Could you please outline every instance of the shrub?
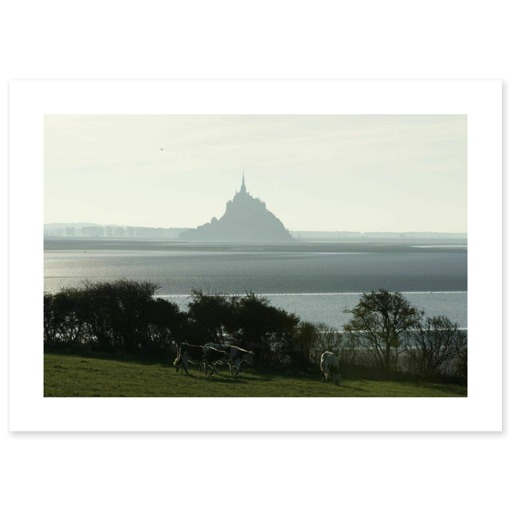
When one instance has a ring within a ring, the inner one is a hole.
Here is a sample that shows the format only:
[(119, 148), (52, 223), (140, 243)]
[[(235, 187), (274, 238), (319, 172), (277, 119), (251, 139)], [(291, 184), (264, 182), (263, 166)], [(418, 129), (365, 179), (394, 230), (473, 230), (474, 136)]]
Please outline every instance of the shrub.
[(453, 363), (462, 353), (467, 347), (467, 342), (465, 333), (460, 330), (458, 324), (450, 321), (446, 316), (436, 316), (428, 318), (422, 323), (411, 334), (412, 342), (412, 346), (408, 353), (409, 362), (413, 372), (418, 374), (424, 378), (429, 378), (436, 374), (440, 375), (450, 373), (454, 373), (450, 367)]

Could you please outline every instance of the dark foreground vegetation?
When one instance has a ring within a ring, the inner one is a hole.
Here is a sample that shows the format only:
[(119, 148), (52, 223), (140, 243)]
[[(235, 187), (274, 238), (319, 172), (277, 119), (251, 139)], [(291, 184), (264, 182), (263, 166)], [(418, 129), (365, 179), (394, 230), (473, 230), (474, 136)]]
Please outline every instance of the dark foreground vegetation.
[(236, 296), (208, 295), (199, 290), (193, 290), (187, 311), (180, 311), (178, 305), (153, 296), (159, 286), (153, 283), (122, 280), (114, 282), (86, 283), (81, 287), (64, 289), (56, 294), (44, 294), (44, 343), (47, 354), (71, 354), (96, 358), (100, 357), (135, 362), (150, 362), (168, 369), (176, 354), (177, 344), (184, 342), (200, 345), (210, 342), (222, 343), (232, 337), (240, 347), (256, 352), (256, 361), (251, 375), (264, 375), (270, 371), (285, 376), (311, 376), (315, 381), (319, 376), (318, 366), (321, 353), (328, 349), (339, 356), (342, 378), (392, 380), (396, 382), (424, 382), (465, 385), (467, 370), (467, 335), (446, 317), (426, 318), (398, 292), (379, 291), (363, 294), (359, 303), (352, 311), (352, 319), (340, 332), (321, 324), (303, 322), (295, 315), (270, 305), (268, 299), (251, 293)]

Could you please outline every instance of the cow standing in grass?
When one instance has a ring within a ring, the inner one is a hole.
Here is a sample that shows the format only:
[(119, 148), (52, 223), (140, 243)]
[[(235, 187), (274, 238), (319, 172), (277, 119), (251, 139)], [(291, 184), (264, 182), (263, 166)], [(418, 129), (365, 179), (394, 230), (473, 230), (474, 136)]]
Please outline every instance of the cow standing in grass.
[(253, 351), (246, 350), (234, 345), (227, 345), (211, 343), (207, 343), (204, 347), (213, 348), (227, 353), (228, 357), (226, 361), (230, 369), (231, 375), (237, 375), (240, 371), (243, 363), (254, 364), (255, 355)]
[(333, 382), (337, 385), (339, 385), (341, 378), (339, 371), (339, 362), (337, 356), (333, 353), (329, 351), (326, 351), (322, 353), (320, 360), (320, 367), (322, 374), (322, 382), (326, 382), (332, 379)]
[(182, 367), (187, 375), (190, 375), (188, 371), (188, 363), (198, 364), (203, 368), (205, 373), (210, 369), (214, 372), (214, 365), (219, 361), (227, 362), (228, 356), (227, 352), (210, 347), (205, 351), (203, 346), (193, 345), (187, 343), (183, 343), (178, 346), (177, 356), (173, 364), (178, 372), (180, 367)]
[[(208, 352), (214, 356), (218, 351), (222, 356), (217, 359), (211, 360), (209, 364), (209, 368), (211, 369), (211, 373), (215, 373), (219, 375), (216, 368), (217, 364), (228, 364), (229, 350), (229, 346), (223, 344), (211, 343), (206, 343), (202, 348), (203, 352), (206, 358)], [(207, 371), (207, 363), (204, 361), (201, 365), (201, 369), (206, 373)]]

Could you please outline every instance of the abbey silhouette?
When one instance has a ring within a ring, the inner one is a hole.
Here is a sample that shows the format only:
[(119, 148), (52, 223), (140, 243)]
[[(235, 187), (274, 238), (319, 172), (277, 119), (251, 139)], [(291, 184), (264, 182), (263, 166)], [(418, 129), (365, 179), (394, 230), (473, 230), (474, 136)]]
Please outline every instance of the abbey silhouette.
[(266, 209), (265, 203), (259, 199), (252, 196), (247, 192), (245, 184), (245, 176), (243, 175), (240, 191), (236, 192), (232, 200), (227, 202), (225, 214), (219, 219), (213, 217), (211, 221), (197, 228), (185, 231), (180, 234), (180, 238), (184, 240), (203, 241), (248, 242), (289, 242), (295, 240), (277, 217)]

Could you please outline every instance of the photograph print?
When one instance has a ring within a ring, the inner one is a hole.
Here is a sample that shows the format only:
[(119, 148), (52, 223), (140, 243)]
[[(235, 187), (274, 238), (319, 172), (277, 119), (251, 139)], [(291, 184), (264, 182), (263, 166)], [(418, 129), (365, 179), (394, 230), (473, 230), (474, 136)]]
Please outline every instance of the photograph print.
[(467, 166), (468, 116), (460, 114), (327, 115), (307, 114), (174, 114), (170, 115), (46, 114), (44, 126), (44, 397), (467, 397), (468, 325)]

